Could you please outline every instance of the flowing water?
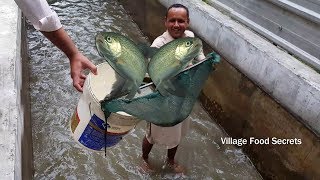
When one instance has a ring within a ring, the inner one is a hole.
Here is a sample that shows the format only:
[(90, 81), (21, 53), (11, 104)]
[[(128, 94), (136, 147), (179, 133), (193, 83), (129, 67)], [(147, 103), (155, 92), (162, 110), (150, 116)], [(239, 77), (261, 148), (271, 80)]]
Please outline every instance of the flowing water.
[[(85, 149), (72, 139), (69, 125), (71, 117), (79, 100), (80, 94), (72, 86), (72, 81), (69, 74), (69, 63), (66, 57), (37, 31), (28, 24), (28, 41), (30, 64), (30, 70), (31, 110), (35, 179), (257, 179), (261, 178), (254, 167), (240, 149), (230, 145), (222, 145), (220, 138), (227, 136), (220, 128), (206, 113), (198, 102), (190, 116), (192, 124), (189, 133), (181, 143), (176, 156), (176, 160), (187, 169), (187, 174), (183, 176), (176, 175), (164, 167), (166, 156), (166, 150), (155, 145), (150, 154), (150, 160), (156, 171), (152, 174), (145, 174), (140, 170), (141, 158), (141, 143), (145, 132), (146, 122), (141, 122), (132, 133), (128, 134), (119, 144), (107, 150), (106, 157), (103, 152), (99, 153)], [(50, 2), (54, 10), (58, 13), (65, 28), (81, 51), (96, 64), (104, 62), (99, 56), (95, 48), (94, 38), (97, 32), (106, 31), (120, 32), (137, 42), (147, 42), (148, 40), (142, 33), (132, 19), (118, 2), (114, 0), (107, 1), (91, 0), (82, 1), (78, 0), (55, 0)]]

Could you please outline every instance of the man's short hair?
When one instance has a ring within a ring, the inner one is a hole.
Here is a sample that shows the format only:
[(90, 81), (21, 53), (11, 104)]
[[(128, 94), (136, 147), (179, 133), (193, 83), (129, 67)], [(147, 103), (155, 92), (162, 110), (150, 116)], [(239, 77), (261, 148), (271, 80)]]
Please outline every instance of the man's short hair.
[(174, 4), (172, 5), (168, 8), (166, 14), (166, 18), (168, 15), (168, 13), (171, 8), (184, 8), (185, 9), (187, 13), (187, 17), (189, 18), (189, 11), (187, 7), (181, 4)]

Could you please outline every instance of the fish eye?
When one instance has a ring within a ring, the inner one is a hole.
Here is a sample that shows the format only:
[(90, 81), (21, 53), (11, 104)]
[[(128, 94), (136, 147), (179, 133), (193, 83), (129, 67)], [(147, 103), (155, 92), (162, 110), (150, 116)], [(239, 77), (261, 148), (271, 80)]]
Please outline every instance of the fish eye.
[(192, 42), (191, 41), (187, 41), (186, 44), (187, 48), (188, 47), (192, 45)]
[(110, 43), (112, 41), (111, 37), (107, 37), (106, 40), (106, 41)]

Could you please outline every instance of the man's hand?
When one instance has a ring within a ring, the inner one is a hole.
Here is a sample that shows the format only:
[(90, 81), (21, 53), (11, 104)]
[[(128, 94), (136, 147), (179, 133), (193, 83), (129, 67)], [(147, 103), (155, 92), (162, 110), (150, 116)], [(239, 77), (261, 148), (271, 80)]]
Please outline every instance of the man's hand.
[(70, 61), (71, 75), (71, 76), (73, 80), (73, 86), (80, 92), (84, 91), (83, 90), (82, 86), (83, 87), (86, 76), (84, 75), (82, 71), (86, 69), (90, 69), (93, 74), (97, 75), (97, 69), (95, 65), (91, 62), (81, 53), (78, 50), (71, 39), (68, 35), (63, 28), (61, 28), (55, 31), (49, 32), (40, 31), (44, 34), (45, 38), (46, 37), (55, 45), (66, 54)]
[(73, 85), (79, 92), (83, 92), (83, 87), (86, 76), (87, 75), (83, 74), (83, 70), (88, 69), (94, 74), (97, 75), (97, 67), (88, 59), (82, 54), (79, 52), (70, 58), (71, 77), (73, 80)]

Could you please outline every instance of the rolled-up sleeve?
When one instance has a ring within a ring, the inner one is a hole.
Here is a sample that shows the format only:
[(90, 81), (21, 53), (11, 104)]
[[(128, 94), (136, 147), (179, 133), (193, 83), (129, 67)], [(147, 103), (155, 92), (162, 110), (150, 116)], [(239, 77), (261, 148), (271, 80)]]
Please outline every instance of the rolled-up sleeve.
[(61, 28), (62, 26), (60, 22), (59, 18), (55, 11), (52, 10), (49, 6), (46, 0), (15, 0), (18, 6), (27, 18), (33, 25), (37, 30), (49, 32), (57, 30)]

